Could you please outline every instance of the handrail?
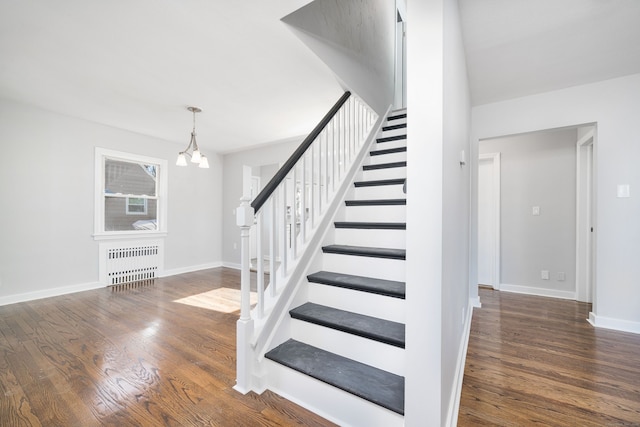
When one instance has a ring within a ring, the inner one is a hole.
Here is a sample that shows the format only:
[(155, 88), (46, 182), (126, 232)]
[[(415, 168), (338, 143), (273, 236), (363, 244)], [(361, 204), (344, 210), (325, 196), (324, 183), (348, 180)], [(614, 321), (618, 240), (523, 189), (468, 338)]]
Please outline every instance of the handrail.
[(251, 205), (256, 213), (258, 212), (263, 205), (286, 177), (299, 160), (316, 139), (338, 111), (351, 95), (351, 91), (346, 91), (324, 117), (319, 123), (305, 139), (253, 201)]

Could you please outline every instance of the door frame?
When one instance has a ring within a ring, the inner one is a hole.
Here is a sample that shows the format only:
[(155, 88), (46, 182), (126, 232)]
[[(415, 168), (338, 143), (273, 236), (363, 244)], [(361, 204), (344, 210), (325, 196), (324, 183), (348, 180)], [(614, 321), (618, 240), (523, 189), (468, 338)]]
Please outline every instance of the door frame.
[(407, 95), (406, 86), (406, 5), (404, 0), (396, 0), (396, 7), (395, 61), (394, 72), (394, 108), (399, 109), (406, 108), (406, 99)]
[[(501, 166), (500, 161), (502, 153), (496, 152), (494, 153), (487, 153), (479, 154), (478, 163), (483, 160), (491, 160), (492, 167), (493, 201), (492, 207), (494, 222), (494, 245), (493, 252), (494, 252), (493, 278), (495, 283), (492, 284), (493, 289), (499, 290), (501, 281), (501, 235), (500, 231), (501, 221), (500, 213), (501, 199)], [(478, 179), (478, 192), (480, 194), (479, 187), (482, 183)]]
[(595, 171), (594, 167), (595, 159), (596, 129), (594, 125), (586, 134), (577, 141), (576, 146), (576, 301), (594, 303), (593, 311), (595, 312), (595, 292), (596, 288), (595, 265), (595, 243), (596, 239), (595, 216)]

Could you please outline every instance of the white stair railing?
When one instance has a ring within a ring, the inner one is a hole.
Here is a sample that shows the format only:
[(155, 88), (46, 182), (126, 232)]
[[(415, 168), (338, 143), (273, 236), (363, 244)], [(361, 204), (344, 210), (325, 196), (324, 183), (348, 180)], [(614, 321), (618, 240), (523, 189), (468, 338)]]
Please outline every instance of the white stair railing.
[[(349, 92), (345, 93), (252, 202), (251, 198), (250, 169), (246, 168), (243, 174), (243, 193), (240, 206), (237, 210), (237, 223), (241, 230), (241, 311), (237, 326), (237, 380), (235, 389), (245, 394), (255, 388), (252, 378), (257, 356), (255, 347), (259, 337), (271, 333), (267, 329), (274, 326), (268, 319), (277, 317), (276, 302), (290, 281), (290, 275), (300, 260), (310, 240), (314, 235), (344, 178), (363, 147), (378, 119), (378, 115), (363, 101)], [(256, 226), (256, 276), (255, 289), (258, 300), (251, 311), (250, 231)], [(268, 275), (263, 269), (268, 262)]]

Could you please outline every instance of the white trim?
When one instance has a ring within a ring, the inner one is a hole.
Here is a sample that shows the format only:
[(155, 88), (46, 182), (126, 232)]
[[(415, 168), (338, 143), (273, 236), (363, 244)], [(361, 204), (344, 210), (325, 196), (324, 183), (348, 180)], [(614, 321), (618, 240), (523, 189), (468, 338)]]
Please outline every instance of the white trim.
[(79, 292), (97, 289), (106, 287), (104, 284), (97, 282), (88, 283), (66, 286), (17, 294), (0, 297), (0, 306), (24, 302), (46, 298), (54, 297)]
[[(479, 160), (492, 160), (492, 175), (493, 190), (492, 192), (494, 197), (492, 209), (494, 214), (494, 264), (493, 268), (494, 272), (493, 276), (494, 282), (491, 284), (494, 289), (500, 290), (501, 272), (501, 187), (501, 152), (496, 152), (494, 153), (487, 153), (479, 154)], [(479, 168), (479, 161), (478, 163), (478, 170)]]
[(476, 296), (470, 298), (470, 304), (475, 308), (482, 308), (480, 298), (477, 294)]
[(217, 262), (212, 262), (198, 265), (188, 266), (166, 270), (158, 277), (167, 277), (182, 274), (204, 270), (222, 267), (224, 266), (224, 263), (220, 261), (215, 261)]
[(593, 302), (594, 290), (589, 286), (590, 282), (595, 288), (595, 277), (592, 277), (593, 267), (593, 255), (595, 251), (595, 234), (588, 230), (595, 225), (595, 218), (592, 218), (592, 208), (595, 202), (595, 186), (590, 187), (588, 183), (595, 184), (595, 179), (593, 167), (595, 163), (594, 155), (596, 139), (595, 126), (581, 138), (576, 142), (576, 240), (575, 245), (576, 249), (576, 299), (585, 302)]
[(451, 395), (449, 400), (450, 404), (446, 421), (444, 425), (454, 427), (457, 425), (462, 389), (468, 346), (470, 335), (472, 316), (475, 305), (474, 299), (469, 299), (465, 317), (464, 332), (461, 338), (460, 349), (458, 355), (456, 368)]
[[(129, 239), (135, 237), (151, 237), (154, 232), (153, 237), (165, 237), (168, 230), (167, 224), (168, 210), (168, 164), (167, 160), (97, 147), (95, 147), (94, 166), (94, 240), (115, 239)], [(149, 164), (154, 164), (158, 166), (156, 181), (158, 190), (156, 196), (158, 203), (158, 214), (157, 223), (158, 229), (149, 233), (144, 230), (139, 231), (109, 232), (104, 232), (104, 160), (106, 157), (129, 162), (135, 162)]]
[(610, 318), (608, 317), (598, 316), (592, 312), (590, 312), (587, 321), (595, 327), (614, 330), (619, 331), (640, 334), (640, 322), (629, 321), (621, 319)]
[[(0, 297), (0, 306), (36, 300), (40, 299), (60, 296), (68, 294), (98, 289), (107, 287), (106, 284), (98, 282), (92, 282), (83, 284), (64, 286), (55, 288), (17, 294)], [(158, 278), (165, 277), (214, 268), (223, 267), (228, 267), (235, 268), (231, 265), (226, 265), (222, 262), (213, 262), (210, 263), (185, 267), (167, 270), (158, 275)]]
[(564, 299), (575, 300), (576, 296), (575, 291), (568, 291), (527, 286), (507, 284), (502, 283), (504, 284), (500, 284), (500, 290), (507, 292), (517, 293), (533, 295), (546, 297), (550, 297)]
[(136, 232), (130, 231), (126, 231), (103, 233), (97, 233), (92, 235), (95, 241), (108, 240), (139, 240), (143, 239), (164, 238), (167, 236), (167, 232), (161, 232), (149, 230), (141, 230)]
[(222, 264), (223, 267), (230, 268), (234, 269), (241, 270), (241, 264), (239, 263), (230, 263), (232, 262), (223, 261)]

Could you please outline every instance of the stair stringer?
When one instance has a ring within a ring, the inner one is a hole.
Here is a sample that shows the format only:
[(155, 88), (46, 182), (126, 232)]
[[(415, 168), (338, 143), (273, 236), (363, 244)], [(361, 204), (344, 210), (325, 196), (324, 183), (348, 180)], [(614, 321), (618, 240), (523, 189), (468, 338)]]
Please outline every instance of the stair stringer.
[(275, 297), (271, 297), (265, 293), (265, 316), (258, 320), (254, 309), (251, 316), (255, 319), (254, 334), (251, 344), (254, 356), (252, 386), (252, 390), (258, 393), (264, 392), (269, 387), (265, 380), (269, 377), (264, 355), (269, 349), (280, 344), (290, 337), (289, 310), (297, 303), (307, 302), (306, 294), (306, 288), (302, 285), (306, 283), (306, 276), (321, 257), (321, 248), (334, 232), (333, 223), (344, 210), (345, 200), (352, 190), (353, 183), (358, 175), (362, 173), (362, 167), (376, 141), (376, 138), (385, 122), (387, 116), (391, 110), (390, 105), (384, 115), (380, 115), (366, 140), (362, 145), (348, 172), (343, 176), (342, 181), (334, 194), (333, 199), (315, 229), (311, 231), (311, 236), (306, 244), (298, 249), (302, 254), (289, 274), (283, 278)]

